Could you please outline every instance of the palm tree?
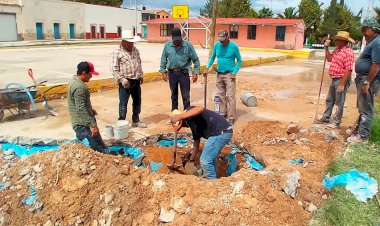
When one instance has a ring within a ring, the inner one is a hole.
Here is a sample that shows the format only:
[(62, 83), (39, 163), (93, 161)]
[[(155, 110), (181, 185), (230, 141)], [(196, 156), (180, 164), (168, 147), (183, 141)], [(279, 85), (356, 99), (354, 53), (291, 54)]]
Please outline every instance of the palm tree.
[(380, 7), (374, 7), (373, 10), (375, 14), (374, 15), (375, 17), (379, 24), (380, 22)]
[(269, 8), (263, 7), (263, 8), (259, 10), (258, 15), (259, 18), (271, 18), (273, 17), (273, 13), (271, 9)]
[(283, 14), (278, 14), (278, 18), (287, 19), (291, 19), (298, 18), (298, 11), (294, 11), (297, 9), (294, 7), (288, 7), (284, 10)]

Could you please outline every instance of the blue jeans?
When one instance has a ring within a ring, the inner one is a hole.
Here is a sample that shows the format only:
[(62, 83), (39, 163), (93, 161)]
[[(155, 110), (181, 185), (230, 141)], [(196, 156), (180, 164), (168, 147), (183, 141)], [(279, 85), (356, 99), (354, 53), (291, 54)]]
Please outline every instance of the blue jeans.
[(169, 84), (171, 92), (172, 110), (178, 109), (178, 84), (180, 86), (184, 110), (188, 109), (190, 106), (190, 79), (189, 74), (186, 70), (182, 71), (175, 72), (169, 70)]
[(336, 109), (335, 113), (333, 117), (332, 123), (338, 125), (339, 127), (343, 115), (345, 99), (346, 98), (346, 94), (351, 82), (351, 78), (347, 81), (344, 89), (343, 92), (338, 92), (338, 88), (341, 82), (342, 78), (333, 78), (329, 90), (326, 100), (326, 108), (322, 118), (323, 121), (330, 121), (334, 105), (336, 105)]
[(141, 112), (141, 90), (140, 79), (128, 79), (130, 86), (129, 88), (124, 88), (119, 82), (119, 120), (124, 120), (126, 119), (127, 111), (127, 107), (129, 98), (131, 95), (133, 101), (132, 106), (132, 123), (136, 123), (140, 122), (139, 115)]
[(380, 83), (376, 78), (371, 82), (367, 95), (363, 95), (361, 90), (364, 84), (364, 82), (367, 78), (367, 76), (363, 76), (357, 75), (355, 80), (357, 89), (357, 106), (359, 111), (359, 115), (357, 127), (357, 134), (358, 134), (365, 139), (368, 139), (370, 134), (374, 111), (374, 100), (377, 93), (379, 89)]
[(90, 146), (93, 150), (103, 153), (106, 153), (107, 148), (103, 141), (101, 135), (100, 137), (100, 133), (97, 137), (92, 137), (92, 135), (91, 131), (89, 127), (81, 126), (77, 126), (77, 127), (75, 130), (76, 135), (79, 140), (81, 141), (85, 139), (86, 137), (89, 142)]
[(224, 133), (217, 136), (213, 136), (209, 137), (203, 149), (202, 155), (201, 155), (200, 159), (200, 163), (205, 175), (208, 179), (215, 179), (217, 178), (216, 169), (216, 159), (218, 155), (221, 151), (224, 146), (231, 140), (232, 136), (232, 132), (227, 132), (229, 133)]

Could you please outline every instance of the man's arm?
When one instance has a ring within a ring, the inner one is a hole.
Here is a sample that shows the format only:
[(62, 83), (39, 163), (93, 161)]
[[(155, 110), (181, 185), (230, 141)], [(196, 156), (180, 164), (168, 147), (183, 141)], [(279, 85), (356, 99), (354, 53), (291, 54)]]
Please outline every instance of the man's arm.
[(166, 73), (167, 71), (167, 61), (168, 63), (167, 56), (167, 45), (165, 44), (162, 54), (160, 64), (160, 72), (162, 73)]
[(331, 62), (332, 58), (332, 55), (329, 50), (329, 46), (331, 42), (331, 40), (327, 39), (329, 40), (325, 40), (324, 44), (325, 50), (325, 56), (327, 61), (330, 62)]
[(236, 64), (232, 73), (236, 76), (241, 67), (242, 61), (241, 55), (239, 49), (237, 45), (235, 47), (235, 57), (237, 61), (237, 64)]
[(199, 58), (192, 44), (190, 43), (189, 42), (190, 48), (190, 57), (194, 65), (194, 70), (195, 74), (199, 75), (200, 73), (200, 63)]
[(195, 159), (197, 155), (197, 154), (199, 151), (200, 143), (200, 139), (196, 139), (198, 140), (194, 140), (192, 154), (191, 152), (190, 160), (191, 162), (195, 161)]
[(185, 112), (181, 114), (175, 115), (170, 116), (170, 120), (174, 123), (178, 121), (183, 120), (187, 118), (188, 118), (201, 114), (203, 112), (204, 108), (199, 106), (196, 106)]
[(122, 83), (123, 80), (127, 80), (121, 75), (120, 68), (120, 64), (119, 53), (118, 51), (114, 51), (112, 54), (111, 65), (111, 70), (113, 75), (115, 79), (118, 83)]
[(213, 48), (212, 54), (210, 59), (209, 60), (209, 61), (206, 67), (208, 69), (211, 67), (215, 60), (216, 56), (216, 45), (217, 47), (216, 43)]
[(79, 87), (75, 89), (73, 94), (74, 98), (74, 102), (76, 114), (83, 124), (89, 126), (90, 128), (95, 127), (97, 127), (97, 125), (95, 117), (91, 108), (90, 112), (86, 107), (86, 92), (84, 88)]
[(139, 52), (139, 51), (136, 47), (137, 53), (138, 67), (139, 75), (140, 73), (140, 78), (144, 79), (143, 78), (144, 74), (143, 76), (142, 66), (142, 63), (141, 58)]
[(376, 77), (379, 72), (380, 66), (380, 46), (378, 43), (377, 45), (373, 45), (372, 49), (371, 54), (372, 63), (366, 80), (368, 83), (367, 85), (363, 85), (362, 90), (362, 94), (366, 95), (369, 89), (370, 85), (370, 84)]
[(345, 70), (346, 70), (344, 73), (341, 81), (338, 88), (338, 92), (342, 92), (344, 89), (347, 82), (350, 78), (352, 74), (354, 59), (354, 55), (353, 51), (349, 51), (346, 57), (343, 61), (343, 65)]

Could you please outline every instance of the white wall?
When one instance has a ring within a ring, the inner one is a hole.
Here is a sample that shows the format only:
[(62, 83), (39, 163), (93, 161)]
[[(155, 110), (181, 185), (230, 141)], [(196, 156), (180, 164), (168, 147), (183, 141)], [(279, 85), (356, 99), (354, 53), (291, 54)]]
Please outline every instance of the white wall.
[[(88, 34), (91, 30), (91, 25), (96, 25), (97, 32), (99, 32), (99, 25), (105, 25), (105, 33), (117, 33), (117, 27), (120, 26), (122, 27), (122, 30), (132, 30), (136, 25), (136, 10), (112, 7), (92, 5), (87, 5), (86, 3), (85, 8), (85, 29)], [(141, 24), (142, 17), (141, 10), (137, 10), (137, 32), (141, 33)]]
[(61, 38), (65, 39), (69, 38), (69, 24), (74, 22), (75, 26), (75, 38), (84, 38), (85, 31), (84, 22), (84, 5), (86, 4), (80, 3), (67, 1), (55, 0), (22, 0), (23, 11), (22, 14), (24, 26), (24, 33), (25, 39), (36, 39), (36, 22), (43, 22), (43, 31), (45, 39), (54, 39), (54, 32), (53, 23), (60, 23), (60, 30)]

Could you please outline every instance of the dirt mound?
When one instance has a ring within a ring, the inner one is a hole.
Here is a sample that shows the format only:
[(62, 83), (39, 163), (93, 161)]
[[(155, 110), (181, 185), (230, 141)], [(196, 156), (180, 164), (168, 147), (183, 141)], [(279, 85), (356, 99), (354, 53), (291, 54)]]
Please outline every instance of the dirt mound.
[[(311, 217), (311, 213), (307, 211), (310, 203), (319, 206), (323, 191), (321, 181), (327, 165), (338, 153), (342, 144), (336, 140), (326, 143), (324, 134), (305, 132), (291, 135), (286, 133), (287, 125), (276, 122), (250, 122), (244, 130), (235, 131), (234, 137), (246, 147), (252, 147), (263, 156), (268, 164), (264, 171), (259, 172), (242, 168), (231, 176), (211, 181), (193, 176), (167, 173), (153, 173), (144, 167), (136, 169), (132, 166), (132, 160), (119, 156), (113, 156), (97, 153), (79, 144), (62, 145), (60, 151), (36, 154), (28, 158), (17, 160), (13, 163), (1, 163), (0, 177), (9, 182), (9, 187), (0, 190), (0, 224), (11, 225), (40, 224), (58, 225), (157, 225), (161, 222), (172, 222), (177, 225), (305, 225)], [(294, 199), (285, 194), (282, 190), (288, 174), (297, 169), (301, 174), (300, 186)], [(37, 189), (37, 205), (29, 206), (21, 202), (30, 194), (28, 183)], [(302, 156), (308, 164), (305, 168), (301, 165), (291, 165), (288, 160)]]

